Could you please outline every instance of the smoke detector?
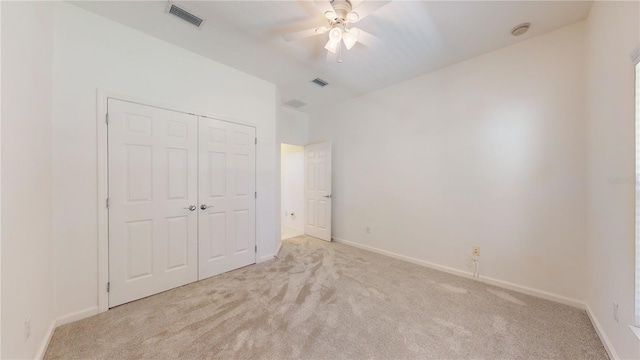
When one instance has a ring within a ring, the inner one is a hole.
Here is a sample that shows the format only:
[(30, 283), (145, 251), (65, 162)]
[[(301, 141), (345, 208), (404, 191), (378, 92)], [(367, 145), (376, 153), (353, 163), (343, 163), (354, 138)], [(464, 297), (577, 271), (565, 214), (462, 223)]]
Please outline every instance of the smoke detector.
[(530, 23), (523, 23), (518, 25), (511, 30), (511, 34), (514, 36), (519, 36), (525, 34), (529, 29), (531, 25)]

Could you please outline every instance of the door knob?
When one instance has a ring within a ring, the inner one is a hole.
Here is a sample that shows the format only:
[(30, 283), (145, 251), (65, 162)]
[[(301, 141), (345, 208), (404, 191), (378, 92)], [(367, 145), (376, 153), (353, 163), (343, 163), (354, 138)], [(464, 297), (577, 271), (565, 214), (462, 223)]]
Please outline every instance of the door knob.
[(206, 210), (206, 209), (211, 207), (212, 209), (213, 205), (211, 205), (201, 204), (200, 207), (201, 210)]
[(330, 193), (329, 195), (326, 195), (323, 197), (330, 198), (331, 200), (332, 196)]
[(188, 210), (191, 211), (195, 211), (197, 207), (194, 205), (188, 205), (190, 206), (183, 208)]

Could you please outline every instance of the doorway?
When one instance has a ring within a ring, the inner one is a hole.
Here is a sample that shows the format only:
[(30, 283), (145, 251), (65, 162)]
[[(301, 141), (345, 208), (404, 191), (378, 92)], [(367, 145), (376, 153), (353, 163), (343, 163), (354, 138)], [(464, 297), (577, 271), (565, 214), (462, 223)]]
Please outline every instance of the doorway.
[(282, 240), (298, 236), (304, 234), (304, 221), (305, 217), (304, 210), (304, 147), (296, 145), (281, 143), (281, 238)]
[(281, 240), (290, 238), (305, 234), (327, 241), (331, 241), (332, 191), (331, 142), (321, 142), (303, 146), (281, 143)]

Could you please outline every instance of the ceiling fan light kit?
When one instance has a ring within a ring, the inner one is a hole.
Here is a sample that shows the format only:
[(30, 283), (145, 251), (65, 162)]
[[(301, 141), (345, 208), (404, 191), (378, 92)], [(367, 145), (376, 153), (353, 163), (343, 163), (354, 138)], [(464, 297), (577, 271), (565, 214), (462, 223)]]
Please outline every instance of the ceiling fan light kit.
[(325, 17), (330, 20), (335, 19), (337, 15), (335, 12), (331, 11), (326, 11), (324, 14)]
[(333, 42), (339, 42), (342, 38), (342, 30), (339, 28), (335, 27), (331, 29), (331, 30), (329, 33), (329, 40)]
[(357, 28), (351, 28), (349, 31), (345, 32), (342, 38), (343, 41), (347, 49), (349, 50), (354, 46), (358, 39), (359, 33), (359, 29)]
[(329, 22), (328, 26), (321, 26), (314, 29), (316, 30), (307, 30), (292, 34), (284, 35), (285, 40), (289, 41), (291, 40), (329, 32), (329, 38), (324, 47), (327, 51), (334, 54), (338, 53), (337, 62), (342, 62), (341, 52), (342, 42), (348, 51), (358, 42), (360, 35), (364, 32), (359, 29), (354, 27), (349, 27), (350, 23), (355, 23), (361, 20), (364, 16), (353, 10), (350, 0), (331, 0), (330, 3), (333, 10), (324, 11), (324, 16)]
[(347, 18), (346, 18), (349, 22), (354, 23), (358, 21), (359, 21), (359, 14), (355, 12), (352, 11), (347, 14)]
[(337, 42), (332, 42), (330, 39), (326, 44), (324, 48), (327, 50), (332, 53), (335, 53), (337, 49), (337, 47), (339, 43)]

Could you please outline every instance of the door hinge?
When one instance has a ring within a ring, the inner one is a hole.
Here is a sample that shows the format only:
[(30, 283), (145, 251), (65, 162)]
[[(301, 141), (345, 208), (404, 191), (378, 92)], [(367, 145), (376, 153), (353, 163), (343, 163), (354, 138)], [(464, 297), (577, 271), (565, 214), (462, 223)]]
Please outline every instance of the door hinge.
[(257, 192), (258, 191), (254, 192), (254, 198), (257, 199)]
[(107, 285), (107, 292), (110, 292), (110, 282), (108, 282)]
[(257, 254), (257, 244), (255, 247), (255, 251)]
[(110, 205), (110, 198), (107, 198), (106, 201), (106, 208), (109, 209)]
[(109, 115), (107, 112), (105, 116), (105, 121), (108, 126), (109, 124)]
[(255, 139), (255, 143), (257, 146), (257, 136)]

